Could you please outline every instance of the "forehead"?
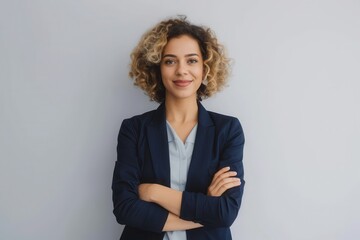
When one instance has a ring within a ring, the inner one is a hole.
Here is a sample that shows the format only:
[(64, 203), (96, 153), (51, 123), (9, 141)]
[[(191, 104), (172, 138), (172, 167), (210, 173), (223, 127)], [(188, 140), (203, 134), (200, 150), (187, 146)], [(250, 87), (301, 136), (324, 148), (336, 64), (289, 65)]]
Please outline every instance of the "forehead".
[(170, 39), (164, 49), (164, 54), (171, 54), (179, 56), (194, 53), (198, 54), (200, 56), (201, 54), (199, 45), (197, 41), (193, 38), (187, 35), (181, 35), (181, 36)]

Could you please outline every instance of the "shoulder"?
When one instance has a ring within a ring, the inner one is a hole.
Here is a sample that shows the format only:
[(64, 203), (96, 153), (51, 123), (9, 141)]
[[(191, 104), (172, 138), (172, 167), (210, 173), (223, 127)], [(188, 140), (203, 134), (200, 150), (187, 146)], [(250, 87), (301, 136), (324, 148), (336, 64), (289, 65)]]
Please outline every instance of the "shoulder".
[(245, 140), (243, 129), (241, 124), (238, 118), (237, 117), (221, 114), (216, 112), (208, 111), (208, 113), (215, 127), (215, 130), (217, 135), (219, 139), (223, 139), (225, 143), (226, 142), (231, 141), (229, 142), (235, 141), (241, 143), (239, 144), (243, 144)]
[(238, 118), (237, 118), (233, 116), (221, 114), (216, 112), (208, 111), (209, 115), (213, 122), (215, 126), (222, 127), (237, 128), (241, 128), (241, 124)]
[(131, 129), (137, 131), (141, 130), (152, 121), (155, 115), (156, 111), (157, 110), (153, 110), (140, 114), (132, 116), (133, 117), (126, 118), (123, 120), (121, 125), (121, 129)]
[(150, 122), (153, 118), (154, 114), (155, 114), (156, 110), (152, 110), (144, 113), (132, 116), (133, 117), (126, 118), (122, 121), (124, 122), (138, 123), (138, 124)]

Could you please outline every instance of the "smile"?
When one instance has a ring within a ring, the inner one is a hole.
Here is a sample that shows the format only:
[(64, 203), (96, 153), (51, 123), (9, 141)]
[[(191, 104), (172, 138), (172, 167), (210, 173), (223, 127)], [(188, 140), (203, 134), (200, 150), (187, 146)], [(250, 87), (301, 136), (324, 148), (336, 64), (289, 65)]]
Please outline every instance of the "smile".
[(174, 84), (179, 87), (186, 87), (192, 83), (192, 80), (176, 80), (172, 82), (174, 83)]

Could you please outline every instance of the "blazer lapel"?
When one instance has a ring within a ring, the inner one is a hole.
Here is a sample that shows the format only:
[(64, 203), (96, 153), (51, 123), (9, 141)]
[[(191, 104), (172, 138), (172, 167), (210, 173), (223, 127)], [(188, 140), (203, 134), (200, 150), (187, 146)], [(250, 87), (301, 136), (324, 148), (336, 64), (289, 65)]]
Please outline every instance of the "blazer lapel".
[(162, 103), (155, 112), (154, 117), (150, 124), (148, 125), (147, 130), (147, 135), (150, 151), (152, 161), (155, 175), (160, 184), (170, 187), (170, 169), (169, 156), (168, 141), (166, 129), (165, 105), (166, 104)]
[[(209, 171), (198, 170), (205, 168), (210, 163), (215, 135), (215, 128), (212, 120), (209, 114), (199, 101), (198, 104), (199, 109), (198, 114), (198, 124), (195, 142), (191, 161), (188, 173), (186, 189), (190, 191), (192, 186), (199, 186), (200, 181), (206, 181), (206, 177), (200, 174), (207, 174)], [(159, 184), (170, 187), (170, 169), (169, 152), (166, 125), (165, 105), (163, 102), (157, 109), (151, 122), (147, 127), (147, 135), (154, 172)]]
[(192, 189), (196, 186), (199, 186), (207, 183), (201, 183), (202, 181), (206, 181), (207, 177), (200, 174), (208, 174), (207, 170), (203, 170), (204, 168), (208, 168), (208, 164), (209, 164), (212, 158), (213, 144), (215, 137), (215, 129), (214, 124), (209, 114), (199, 101), (198, 106), (199, 106), (198, 119), (198, 125), (194, 147), (191, 161), (188, 173), (186, 189), (196, 191), (200, 189)]

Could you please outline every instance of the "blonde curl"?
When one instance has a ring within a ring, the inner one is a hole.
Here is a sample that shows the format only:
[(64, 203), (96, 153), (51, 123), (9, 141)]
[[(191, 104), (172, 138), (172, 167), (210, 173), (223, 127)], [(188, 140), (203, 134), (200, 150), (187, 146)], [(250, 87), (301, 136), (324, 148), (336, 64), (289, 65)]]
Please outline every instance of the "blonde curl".
[(134, 80), (134, 84), (142, 89), (149, 96), (152, 101), (163, 102), (165, 99), (165, 89), (162, 82), (160, 68), (163, 50), (167, 43), (172, 38), (183, 35), (187, 35), (197, 40), (201, 51), (204, 62), (204, 66), (206, 74), (206, 80), (197, 91), (198, 99), (201, 100), (209, 97), (220, 90), (225, 86), (229, 73), (230, 67), (229, 60), (226, 55), (224, 48), (218, 41), (214, 33), (209, 28), (190, 24), (182, 15), (181, 17), (165, 20), (161, 22), (144, 34), (131, 54), (131, 60), (129, 76)]

